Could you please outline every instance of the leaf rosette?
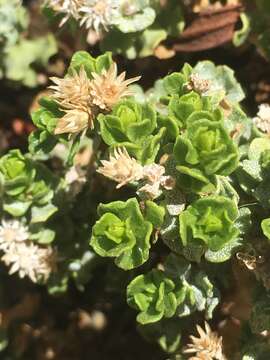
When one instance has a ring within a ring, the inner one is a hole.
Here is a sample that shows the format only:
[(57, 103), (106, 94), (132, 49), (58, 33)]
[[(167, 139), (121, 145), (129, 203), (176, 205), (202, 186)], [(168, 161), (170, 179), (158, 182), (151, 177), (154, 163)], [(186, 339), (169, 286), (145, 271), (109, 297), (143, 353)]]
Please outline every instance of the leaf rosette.
[(21, 154), (20, 150), (12, 150), (0, 159), (0, 171), (2, 178), (4, 198), (4, 210), (14, 216), (21, 216), (25, 214), (31, 205), (35, 205), (32, 209), (32, 222), (44, 221), (56, 211), (56, 207), (50, 203), (53, 197), (58, 182), (48, 169), (41, 164), (34, 162)]
[(123, 100), (113, 108), (112, 113), (107, 115), (100, 114), (99, 117), (101, 135), (106, 144), (110, 146), (123, 146), (134, 156), (143, 163), (152, 163), (156, 156), (160, 146), (160, 140), (166, 128), (162, 128), (158, 131), (155, 131), (157, 127), (156, 113), (150, 104), (142, 105), (137, 103), (133, 100)]
[(101, 217), (96, 223), (93, 228), (90, 244), (99, 255), (105, 257), (116, 257), (115, 261), (116, 265), (125, 270), (128, 270), (139, 266), (145, 262), (149, 258), (150, 238), (153, 228), (151, 222), (145, 220), (140, 210), (139, 205), (136, 199), (132, 198), (125, 202), (119, 201), (112, 202), (108, 204), (101, 204), (98, 209), (98, 213)]
[(147, 324), (156, 322), (160, 320), (164, 317), (169, 318), (173, 316), (177, 307), (177, 301), (176, 296), (174, 293), (175, 286), (173, 281), (165, 276), (165, 274), (161, 270), (153, 269), (152, 271), (144, 275), (140, 275), (131, 281), (127, 288), (127, 303), (133, 308), (141, 312), (137, 315), (137, 321), (142, 324)]
[(236, 245), (239, 231), (235, 224), (235, 222), (238, 217), (238, 210), (233, 200), (220, 196), (209, 196), (198, 200), (193, 203), (184, 211), (179, 215), (180, 229), (180, 235), (183, 247), (183, 254), (190, 260), (200, 261), (202, 255), (204, 254), (206, 259), (211, 262), (222, 262), (226, 260), (230, 257), (232, 248)]
[(174, 157), (176, 161), (176, 168), (181, 174), (182, 187), (186, 190), (197, 192), (204, 191), (212, 191), (215, 187), (215, 175), (221, 175), (226, 176), (231, 174), (236, 168), (238, 164), (238, 151), (236, 146), (223, 126), (221, 122), (213, 121), (206, 119), (198, 119), (189, 123), (185, 132), (177, 137), (174, 147)]

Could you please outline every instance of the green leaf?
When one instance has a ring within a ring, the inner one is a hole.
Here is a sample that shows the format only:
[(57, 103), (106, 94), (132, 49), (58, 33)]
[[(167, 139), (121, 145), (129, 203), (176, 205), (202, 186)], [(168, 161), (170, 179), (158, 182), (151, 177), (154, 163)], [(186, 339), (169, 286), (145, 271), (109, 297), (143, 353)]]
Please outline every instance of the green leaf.
[(96, 61), (88, 52), (84, 51), (78, 51), (72, 56), (68, 72), (70, 74), (72, 74), (72, 70), (73, 71), (79, 72), (82, 66), (86, 72), (88, 77), (91, 79), (92, 77), (92, 72), (96, 72)]
[(34, 39), (29, 40), (27, 39), (21, 39), (18, 43), (11, 47), (10, 47), (8, 52), (4, 58), (4, 64), (6, 77), (11, 80), (16, 81), (22, 82), (25, 86), (33, 87), (38, 84), (38, 78), (37, 74), (33, 69), (32, 64), (46, 66), (48, 62), (49, 58), (57, 52), (57, 45), (55, 39), (52, 34), (48, 34), (48, 35)]
[(158, 205), (152, 201), (149, 200), (145, 202), (145, 210), (144, 214), (145, 220), (150, 222), (151, 224), (152, 222), (153, 227), (157, 229), (161, 227), (163, 223), (165, 214), (165, 209), (161, 206)]
[[(239, 231), (234, 223), (238, 216), (238, 210), (233, 200), (220, 196), (210, 196), (198, 200), (193, 203), (184, 211), (179, 215), (180, 229), (180, 235), (183, 246), (189, 248), (189, 246), (193, 247), (197, 242), (200, 247), (203, 243), (206, 251), (208, 248), (207, 259), (212, 262), (212, 257), (210, 254), (223, 250), (226, 245), (237, 238)], [(202, 254), (200, 248), (198, 248), (199, 254), (199, 259)]]
[(176, 310), (177, 304), (176, 298), (174, 292), (175, 285), (174, 285), (173, 281), (166, 277), (162, 271), (154, 269), (145, 275), (140, 275), (131, 281), (127, 288), (127, 301), (130, 306), (140, 311), (140, 312), (137, 316), (137, 321), (141, 324), (147, 324), (157, 322), (163, 317), (168, 318), (173, 316)]
[(55, 237), (55, 231), (54, 231), (50, 229), (42, 228), (43, 229), (39, 229), (30, 235), (30, 240), (32, 240), (38, 242), (39, 244), (43, 244), (47, 245), (53, 242), (53, 241)]
[(251, 142), (248, 153), (248, 156), (250, 160), (259, 160), (262, 154), (265, 150), (270, 150), (270, 139), (266, 138), (256, 138)]
[(245, 13), (243, 11), (240, 15), (240, 19), (242, 24), (242, 27), (238, 30), (234, 32), (233, 39), (233, 44), (237, 47), (243, 45), (243, 44), (247, 39), (250, 33), (250, 27), (251, 25), (249, 16)]
[[(150, 26), (154, 22), (156, 15), (156, 14), (153, 8), (146, 6), (140, 6), (134, 14), (126, 16), (123, 16), (118, 19), (116, 27), (123, 33), (132, 33), (141, 31)], [(143, 3), (147, 3), (145, 2), (143, 1)]]
[(92, 230), (92, 235), (90, 244), (97, 253), (102, 256), (116, 257), (115, 261), (116, 265), (125, 270), (128, 270), (139, 266), (145, 262), (149, 257), (150, 239), (153, 227), (151, 223), (144, 219), (136, 199), (132, 198), (127, 201), (128, 202), (117, 201), (107, 204), (100, 204), (98, 211), (101, 218), (97, 221)]
[(31, 209), (31, 223), (33, 223), (44, 222), (48, 220), (48, 218), (52, 216), (58, 209), (57, 207), (50, 203), (44, 206), (33, 206)]
[(243, 91), (240, 85), (237, 81), (234, 75), (234, 71), (227, 66), (223, 65), (216, 66), (209, 60), (199, 62), (194, 68), (192, 72), (197, 74), (202, 79), (211, 80), (211, 90), (209, 91), (209, 95), (215, 95), (220, 92), (221, 101), (225, 94), (225, 97), (228, 101), (232, 103), (238, 103), (243, 100), (245, 96)]
[[(174, 156), (177, 165), (176, 169), (189, 177), (189, 183), (187, 179), (189, 189), (196, 192), (201, 191), (199, 182), (201, 182), (201, 187), (203, 187), (208, 183), (214, 183), (213, 175), (228, 175), (234, 171), (238, 164), (238, 150), (229, 135), (220, 122), (203, 119), (189, 124), (185, 133), (177, 137), (174, 147)], [(196, 180), (195, 184), (192, 184), (192, 180)], [(182, 186), (186, 186), (184, 181)]]
[(108, 70), (112, 64), (113, 63), (112, 54), (111, 52), (106, 52), (105, 54), (101, 55), (96, 58), (96, 72), (100, 74), (102, 71), (103, 70)]
[(27, 202), (17, 201), (13, 199), (6, 199), (3, 208), (5, 209), (3, 210), (9, 213), (9, 214), (15, 217), (23, 216), (28, 210), (29, 209), (31, 205), (31, 201)]
[(173, 95), (179, 95), (182, 93), (182, 89), (185, 82), (185, 78), (184, 77), (181, 73), (175, 72), (165, 77), (163, 80), (164, 87), (168, 94)]
[(268, 219), (264, 219), (261, 224), (261, 227), (265, 236), (270, 240), (270, 218), (266, 218)]

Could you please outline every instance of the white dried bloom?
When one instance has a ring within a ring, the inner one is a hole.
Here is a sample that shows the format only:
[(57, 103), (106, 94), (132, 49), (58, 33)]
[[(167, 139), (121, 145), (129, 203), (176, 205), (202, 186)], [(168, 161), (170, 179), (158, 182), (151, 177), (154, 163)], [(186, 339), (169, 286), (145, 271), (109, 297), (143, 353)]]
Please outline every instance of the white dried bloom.
[(1, 259), (5, 264), (5, 265), (10, 267), (9, 274), (13, 274), (17, 272), (20, 278), (29, 277), (35, 284), (38, 280), (42, 280), (46, 281), (51, 273), (55, 269), (56, 261), (56, 255), (54, 250), (50, 247), (45, 247), (43, 248), (37, 245), (32, 242), (17, 242), (19, 243), (14, 243), (6, 249), (5, 253)]
[(162, 187), (166, 189), (167, 190), (171, 190), (174, 188), (175, 184), (175, 180), (170, 176), (166, 176), (164, 175), (165, 171), (165, 168), (161, 165), (160, 165), (153, 163), (154, 164), (147, 165), (143, 167), (143, 178), (146, 182), (146, 184), (139, 189), (137, 193), (142, 193), (151, 199), (154, 199), (160, 196), (162, 192)]
[(82, 65), (79, 72), (73, 70), (71, 74), (66, 75), (64, 78), (53, 77), (49, 78), (56, 84), (49, 86), (49, 89), (53, 90), (52, 96), (64, 110), (72, 110), (76, 109), (87, 112), (89, 109), (91, 103), (90, 88), (90, 81), (85, 70)]
[(56, 127), (54, 131), (55, 135), (67, 133), (71, 134), (75, 134), (85, 130), (89, 127), (93, 127), (90, 125), (94, 122), (90, 121), (89, 120), (89, 114), (83, 111), (78, 110), (74, 109), (76, 110), (71, 110), (67, 111), (63, 117), (58, 119)]
[(254, 123), (257, 127), (259, 129), (263, 132), (268, 133), (270, 133), (270, 108), (269, 104), (262, 104), (260, 105), (259, 106), (259, 110), (256, 117), (253, 120)]
[(0, 227), (0, 249), (2, 250), (6, 250), (10, 245), (14, 243), (26, 241), (29, 237), (28, 227), (23, 225), (22, 223), (17, 220), (2, 220)]
[(45, 4), (51, 8), (56, 12), (62, 13), (65, 15), (60, 24), (61, 27), (69, 18), (79, 19), (79, 10), (84, 3), (84, 0), (48, 0), (44, 2), (46, 3)]
[(86, 29), (94, 29), (97, 33), (103, 30), (107, 31), (110, 26), (116, 23), (117, 19), (120, 14), (120, 0), (84, 0), (83, 5), (79, 8), (80, 16), (80, 25), (85, 25)]
[(194, 73), (190, 75), (189, 80), (189, 81), (186, 86), (188, 90), (193, 90), (199, 93), (199, 94), (203, 94), (207, 92), (210, 88), (211, 82), (210, 80), (200, 78), (200, 77), (198, 74)]
[(103, 167), (101, 167), (96, 171), (103, 175), (119, 183), (116, 187), (119, 188), (128, 183), (133, 181), (137, 181), (141, 179), (143, 175), (143, 168), (134, 158), (130, 157), (126, 149), (124, 148), (115, 148), (113, 155), (110, 155), (109, 160), (110, 161), (104, 160), (101, 161)]
[(185, 348), (184, 353), (194, 353), (196, 354), (189, 359), (192, 360), (226, 360), (222, 352), (222, 337), (219, 337), (217, 333), (213, 332), (207, 322), (205, 322), (205, 332), (201, 327), (197, 325), (196, 327), (200, 337), (190, 336), (192, 343), (188, 344), (186, 350)]
[(53, 91), (52, 98), (56, 100), (65, 113), (63, 117), (58, 120), (55, 131), (55, 134), (70, 133), (77, 133), (86, 129), (89, 127), (93, 128), (94, 109), (93, 109), (90, 92), (90, 80), (82, 66), (79, 72), (73, 71), (71, 75), (68, 75), (64, 78), (51, 77), (51, 80), (56, 84), (49, 87)]
[(165, 167), (154, 163), (149, 165), (144, 166), (143, 171), (143, 175), (146, 180), (150, 183), (153, 184), (160, 181), (161, 178), (165, 172)]
[(140, 79), (140, 76), (125, 80), (125, 74), (127, 73), (123, 72), (117, 77), (117, 67), (116, 63), (113, 63), (108, 70), (103, 69), (101, 73), (102, 74), (92, 73), (93, 79), (90, 84), (92, 100), (93, 104), (97, 105), (100, 109), (105, 110), (111, 110), (114, 105), (118, 103), (121, 98), (132, 95), (132, 91), (128, 89), (128, 85)]
[(152, 199), (152, 200), (158, 197), (162, 194), (162, 191), (160, 187), (160, 183), (156, 182), (158, 183), (151, 184), (147, 183), (145, 185), (138, 189), (137, 193), (140, 194), (142, 194), (148, 198)]

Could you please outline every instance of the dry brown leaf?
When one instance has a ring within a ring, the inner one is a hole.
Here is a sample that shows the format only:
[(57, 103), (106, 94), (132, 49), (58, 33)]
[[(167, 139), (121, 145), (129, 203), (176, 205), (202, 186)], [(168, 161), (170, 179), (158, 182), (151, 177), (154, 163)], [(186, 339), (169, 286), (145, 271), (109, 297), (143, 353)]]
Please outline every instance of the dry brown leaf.
[(241, 9), (241, 5), (225, 5), (218, 9), (210, 7), (203, 11), (198, 15), (196, 17), (181, 35), (180, 42), (173, 46), (174, 51), (185, 52), (199, 51), (217, 47), (232, 40), (234, 29), (239, 17)]

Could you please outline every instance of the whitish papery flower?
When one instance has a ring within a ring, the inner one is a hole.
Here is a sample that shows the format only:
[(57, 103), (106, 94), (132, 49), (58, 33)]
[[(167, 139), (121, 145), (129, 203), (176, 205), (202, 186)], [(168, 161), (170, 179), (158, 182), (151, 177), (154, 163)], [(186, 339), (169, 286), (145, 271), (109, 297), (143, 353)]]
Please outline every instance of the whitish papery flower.
[(28, 277), (35, 283), (39, 280), (46, 281), (51, 273), (56, 267), (56, 255), (54, 250), (50, 247), (45, 247), (43, 248), (31, 242), (17, 242), (19, 243), (14, 243), (6, 249), (4, 254), (1, 259), (5, 264), (6, 266), (10, 267), (9, 274), (13, 274), (17, 272), (20, 278)]
[(49, 78), (56, 84), (49, 86), (49, 89), (53, 90), (52, 96), (59, 104), (63, 109), (72, 110), (77, 109), (83, 111), (88, 112), (91, 103), (90, 90), (90, 81), (83, 66), (78, 73), (74, 69), (71, 74), (66, 75), (64, 78), (53, 77)]
[(51, 8), (56, 12), (62, 13), (65, 15), (60, 24), (61, 27), (69, 18), (79, 19), (79, 10), (83, 5), (85, 1), (86, 0), (48, 0), (44, 2), (46, 3), (45, 4)]
[(75, 134), (82, 131), (87, 129), (88, 127), (92, 127), (92, 121), (90, 124), (89, 119), (90, 119), (89, 114), (83, 111), (77, 110), (70, 110), (65, 112), (67, 113), (61, 118), (58, 121), (55, 129), (54, 132), (56, 135), (61, 134), (67, 133), (71, 134)]
[(253, 120), (254, 123), (257, 127), (259, 129), (263, 132), (268, 133), (270, 133), (270, 108), (269, 104), (262, 104), (260, 105), (259, 106), (259, 110), (256, 117)]
[(146, 197), (151, 198), (149, 199), (154, 199), (161, 195), (163, 187), (167, 190), (171, 190), (174, 188), (175, 184), (175, 180), (170, 176), (165, 176), (165, 168), (161, 165), (153, 163), (154, 164), (147, 165), (143, 167), (143, 178), (146, 182), (146, 184), (139, 189), (138, 192), (139, 193), (146, 195)]
[(117, 0), (84, 0), (83, 5), (79, 8), (80, 16), (80, 25), (84, 25), (88, 29), (94, 29), (97, 33), (103, 30), (108, 31), (108, 28), (115, 23), (120, 13), (119, 11), (120, 9), (121, 1)]
[(207, 92), (210, 88), (211, 83), (210, 80), (199, 78), (201, 77), (197, 74), (195, 73), (190, 75), (189, 81), (187, 85), (187, 89), (189, 90), (193, 90), (199, 93), (199, 94), (203, 94)]
[(13, 244), (18, 242), (22, 242), (27, 240), (29, 238), (28, 227), (23, 225), (22, 223), (17, 220), (2, 220), (0, 227), (0, 248), (1, 250), (5, 250)]
[(79, 72), (73, 71), (73, 73), (63, 78), (52, 77), (51, 80), (56, 84), (49, 87), (53, 91), (52, 96), (58, 103), (62, 109), (66, 113), (62, 118), (58, 120), (55, 131), (55, 134), (70, 133), (77, 133), (88, 128), (88, 127), (93, 128), (94, 111), (91, 100), (90, 89), (90, 80), (82, 66)]
[(93, 104), (97, 105), (100, 109), (105, 110), (111, 110), (114, 105), (118, 103), (121, 98), (132, 95), (132, 90), (128, 89), (128, 85), (140, 79), (140, 76), (125, 80), (126, 73), (122, 72), (118, 77), (117, 74), (117, 67), (116, 63), (113, 63), (108, 70), (103, 69), (101, 73), (102, 74), (92, 73), (93, 79), (90, 85), (91, 89), (90, 91), (92, 98)]
[(201, 327), (197, 325), (196, 327), (200, 337), (190, 336), (192, 343), (188, 344), (186, 350), (185, 348), (184, 353), (190, 354), (195, 353), (189, 360), (226, 360), (222, 352), (222, 337), (219, 337), (217, 333), (213, 332), (207, 322), (205, 322), (205, 332)]
[(115, 148), (113, 155), (110, 155), (109, 160), (102, 160), (101, 162), (103, 166), (96, 171), (103, 175), (117, 182), (118, 183), (117, 188), (119, 188), (132, 181), (137, 181), (141, 179), (143, 175), (143, 168), (134, 158), (130, 157), (126, 149), (124, 148)]

